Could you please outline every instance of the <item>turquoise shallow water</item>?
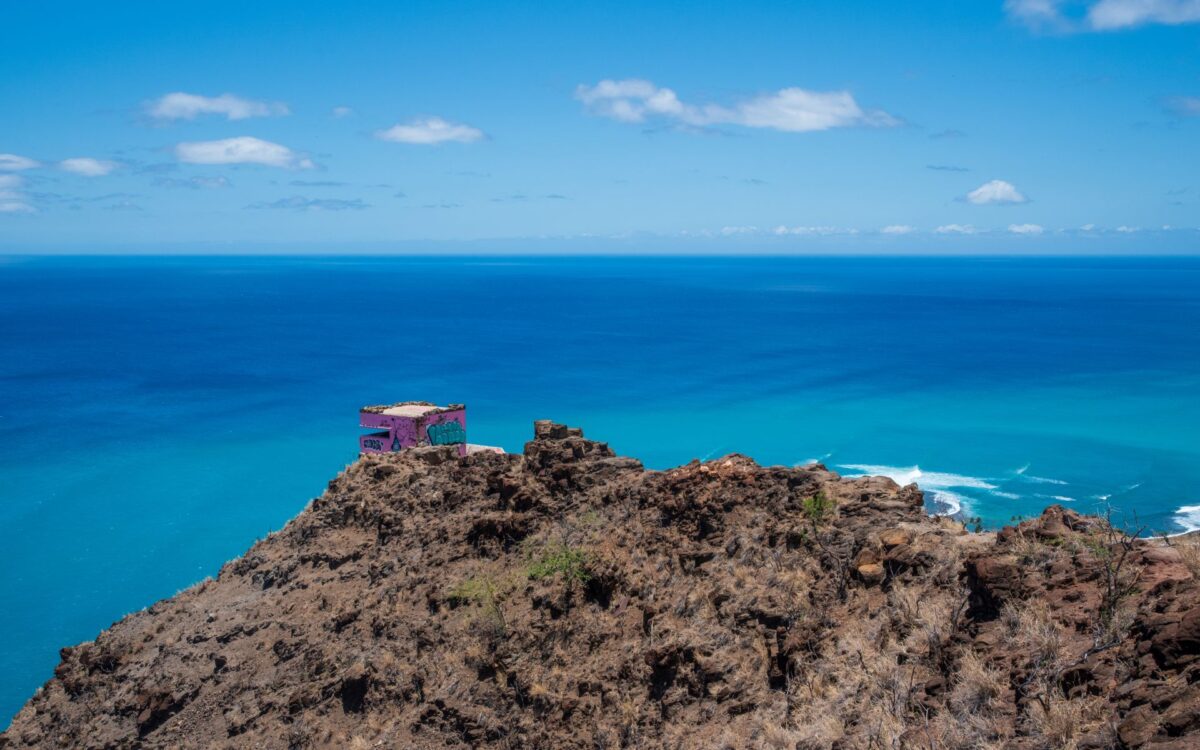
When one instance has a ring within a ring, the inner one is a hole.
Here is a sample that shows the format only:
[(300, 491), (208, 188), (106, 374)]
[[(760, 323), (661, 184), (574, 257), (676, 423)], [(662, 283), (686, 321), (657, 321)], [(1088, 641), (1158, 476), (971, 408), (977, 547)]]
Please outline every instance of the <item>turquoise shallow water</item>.
[(0, 258), (0, 519), (8, 546), (0, 596), (9, 606), (0, 626), (0, 713), (10, 715), (52, 671), (60, 646), (86, 640), (123, 615), (188, 586), (294, 515), (355, 455), (356, 408), (365, 403), (417, 398), (467, 402), (469, 438), (519, 451), (537, 417), (568, 422), (657, 468), (738, 451), (765, 463), (797, 464), (816, 459), (843, 473), (883, 473), (924, 486), (931, 510), (960, 510), (994, 526), (1056, 502), (1089, 512), (1105, 503), (1164, 532), (1200, 527), (1200, 261), (1189, 259), (830, 259), (664, 259)]

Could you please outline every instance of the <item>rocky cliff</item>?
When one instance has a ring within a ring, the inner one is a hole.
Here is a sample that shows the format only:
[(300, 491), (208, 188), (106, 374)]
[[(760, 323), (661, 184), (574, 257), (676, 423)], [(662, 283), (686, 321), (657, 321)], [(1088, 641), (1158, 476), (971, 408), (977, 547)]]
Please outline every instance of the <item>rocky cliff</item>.
[(658, 473), (562, 426), (542, 423), (522, 455), (474, 454), (461, 459), (441, 447), (361, 458), (294, 520), (223, 568), (219, 576), (122, 620), (90, 642), (62, 650), (61, 665), (0, 737), (0, 747), (203, 748), (913, 748), (1200, 747), (1200, 592), (1194, 548), (1132, 539), (1104, 521), (1052, 507), (1040, 517), (994, 534), (967, 534), (958, 523), (925, 515), (920, 491), (883, 478), (843, 479), (822, 467), (761, 467), (739, 454)]

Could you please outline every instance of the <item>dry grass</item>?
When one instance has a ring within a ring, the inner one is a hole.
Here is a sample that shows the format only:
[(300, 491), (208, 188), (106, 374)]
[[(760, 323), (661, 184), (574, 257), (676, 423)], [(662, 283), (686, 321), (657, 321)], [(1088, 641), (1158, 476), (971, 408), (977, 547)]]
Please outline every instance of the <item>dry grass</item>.
[(1063, 658), (1063, 632), (1058, 623), (1054, 621), (1049, 606), (1043, 601), (1029, 602), (1016, 601), (1005, 604), (1001, 612), (1001, 620), (1005, 625), (1008, 636), (1016, 647), (1016, 651), (1027, 654), (1036, 671), (1043, 672), (1052, 672), (1058, 669)]
[(1183, 563), (1195, 579), (1200, 579), (1200, 534), (1192, 534), (1187, 536), (1172, 538), (1168, 542), (1178, 553)]
[[(795, 660), (788, 691), (789, 720), (763, 735), (763, 747), (828, 748), (853, 740), (863, 747), (899, 748), (906, 731), (925, 730), (933, 747), (983, 748), (994, 734), (990, 719), (965, 721), (953, 716), (940, 725), (920, 703), (925, 683), (940, 673), (939, 666), (952, 634), (954, 614), (964, 594), (956, 589), (926, 588), (896, 584), (888, 593), (883, 609), (872, 616), (836, 615), (843, 628), (816, 658)], [(1008, 688), (1002, 676), (981, 664), (973, 654), (967, 657), (976, 689), (974, 702), (989, 705)], [(966, 685), (958, 690), (964, 696), (972, 689)]]
[(896, 640), (883, 637), (892, 626), (888, 618), (881, 617), (873, 621), (861, 621), (847, 632), (843, 632), (829, 651), (811, 662), (797, 665), (797, 675), (790, 681), (788, 701), (791, 708), (791, 719), (786, 725), (787, 733), (772, 732), (775, 741), (788, 738), (787, 747), (828, 748), (845, 736), (856, 736), (869, 739), (875, 747), (895, 747), (913, 716), (911, 708), (915, 691), (924, 682), (914, 679), (914, 667), (898, 664), (901, 647)]
[[(1025, 721), (1030, 734), (1041, 739), (1044, 747), (1065, 750), (1074, 750), (1083, 736), (1106, 727), (1111, 727), (1112, 710), (1106, 699), (1099, 697), (1088, 697), (1070, 700), (1059, 694), (1052, 697), (1032, 703)], [(1115, 738), (1109, 730), (1111, 745), (1116, 747)]]
[(1008, 548), (1010, 552), (1022, 566), (1039, 570), (1046, 573), (1056, 561), (1066, 558), (1068, 551), (1061, 544), (1051, 543), (1024, 532), (1016, 534), (1008, 543)]
[(1098, 619), (1095, 628), (1095, 641), (1098, 645), (1118, 643), (1128, 638), (1130, 629), (1137, 617), (1137, 608), (1135, 603), (1127, 600), (1122, 600), (1117, 602), (1107, 615)]
[(998, 710), (1009, 688), (1007, 678), (972, 651), (966, 651), (959, 659), (959, 667), (949, 697), (949, 710), (938, 714), (929, 719), (922, 729), (923, 747), (940, 748), (947, 750), (997, 750), (1002, 747), (1010, 734), (1009, 719), (998, 715)]
[(921, 617), (921, 606), (920, 593), (917, 589), (896, 583), (888, 593), (888, 607), (894, 623), (901, 633), (907, 633), (917, 626)]
[(957, 718), (969, 719), (990, 714), (995, 704), (1008, 688), (1008, 684), (1004, 675), (984, 662), (974, 651), (966, 651), (960, 658), (956, 682), (950, 695), (950, 704)]

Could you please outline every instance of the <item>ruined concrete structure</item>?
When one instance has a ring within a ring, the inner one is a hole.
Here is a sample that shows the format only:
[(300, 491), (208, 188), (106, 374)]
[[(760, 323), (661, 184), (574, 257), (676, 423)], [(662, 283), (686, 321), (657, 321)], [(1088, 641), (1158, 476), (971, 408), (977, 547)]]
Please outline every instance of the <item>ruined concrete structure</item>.
[(388, 405), (365, 406), (360, 409), (360, 427), (376, 431), (359, 437), (360, 453), (389, 453), (420, 446), (456, 445), (460, 455), (467, 455), (465, 406), (461, 404), (438, 406), (429, 402), (409, 401)]

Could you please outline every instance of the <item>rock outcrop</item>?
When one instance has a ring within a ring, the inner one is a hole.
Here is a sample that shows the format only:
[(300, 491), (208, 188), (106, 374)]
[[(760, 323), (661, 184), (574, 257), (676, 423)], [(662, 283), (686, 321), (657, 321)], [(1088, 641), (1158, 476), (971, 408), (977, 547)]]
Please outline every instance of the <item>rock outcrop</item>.
[(994, 534), (967, 534), (958, 522), (926, 516), (920, 490), (881, 478), (843, 479), (822, 467), (762, 467), (739, 454), (656, 473), (563, 426), (542, 422), (522, 455), (474, 454), (461, 459), (444, 447), (364, 457), (331, 482), (327, 491), (293, 521), (223, 568), (219, 576), (120, 621), (88, 643), (62, 650), (62, 663), (0, 738), (0, 748), (53, 747), (122, 748), (804, 748), (1149, 747), (1161, 750), (1200, 746), (1200, 586), (1192, 552), (1126, 536), (1103, 521), (1052, 507), (1040, 517)]

